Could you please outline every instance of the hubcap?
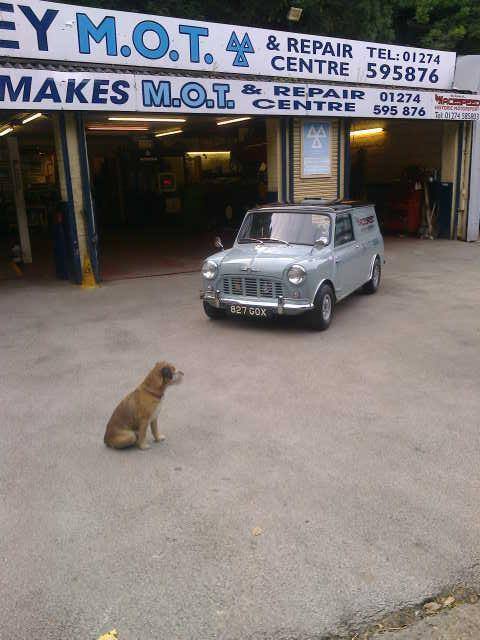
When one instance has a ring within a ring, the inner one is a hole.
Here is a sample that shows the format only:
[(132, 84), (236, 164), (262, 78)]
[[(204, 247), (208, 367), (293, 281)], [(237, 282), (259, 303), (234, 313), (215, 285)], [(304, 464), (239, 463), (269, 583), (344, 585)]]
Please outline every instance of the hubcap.
[(323, 299), (322, 304), (322, 316), (325, 321), (328, 321), (330, 317), (331, 313), (332, 304), (331, 302), (331, 298), (329, 294), (326, 294)]

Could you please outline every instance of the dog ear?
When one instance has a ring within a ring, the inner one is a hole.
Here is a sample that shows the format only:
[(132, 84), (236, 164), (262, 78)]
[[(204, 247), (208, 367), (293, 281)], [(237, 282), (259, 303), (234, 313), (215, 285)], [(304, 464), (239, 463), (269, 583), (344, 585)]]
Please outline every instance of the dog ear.
[(167, 366), (161, 369), (161, 373), (162, 377), (165, 381), (174, 379), (173, 378), (173, 373), (171, 368)]

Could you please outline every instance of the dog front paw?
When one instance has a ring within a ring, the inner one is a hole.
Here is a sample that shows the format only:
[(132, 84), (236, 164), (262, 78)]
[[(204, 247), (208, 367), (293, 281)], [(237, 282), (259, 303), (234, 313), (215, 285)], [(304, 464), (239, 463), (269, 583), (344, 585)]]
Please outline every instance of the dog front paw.
[(162, 442), (166, 439), (164, 435), (159, 435), (159, 436), (154, 438), (155, 442)]
[(139, 449), (143, 451), (146, 450), (150, 449), (150, 445), (146, 444), (142, 444), (138, 446)]

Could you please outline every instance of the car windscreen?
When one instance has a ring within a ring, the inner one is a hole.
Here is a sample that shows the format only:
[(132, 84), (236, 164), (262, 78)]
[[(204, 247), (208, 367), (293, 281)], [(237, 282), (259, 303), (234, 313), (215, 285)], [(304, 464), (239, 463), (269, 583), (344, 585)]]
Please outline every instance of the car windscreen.
[(329, 215), (302, 210), (288, 211), (266, 211), (253, 211), (248, 213), (243, 223), (238, 236), (238, 243), (245, 243), (257, 241), (307, 245), (314, 245), (316, 241), (322, 238), (330, 239), (330, 233), (331, 221)]

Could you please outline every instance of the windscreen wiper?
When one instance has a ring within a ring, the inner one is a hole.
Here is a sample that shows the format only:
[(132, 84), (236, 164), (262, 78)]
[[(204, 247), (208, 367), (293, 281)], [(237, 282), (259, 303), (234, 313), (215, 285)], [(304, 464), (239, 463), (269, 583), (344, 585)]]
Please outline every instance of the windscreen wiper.
[(290, 246), (290, 244), (288, 241), (281, 239), (271, 237), (269, 238), (262, 238), (261, 241), (264, 242), (275, 242), (284, 244)]
[(240, 243), (247, 242), (253, 242), (263, 244), (264, 242), (264, 240), (263, 239), (248, 237), (244, 238), (241, 238), (243, 239), (239, 240)]

